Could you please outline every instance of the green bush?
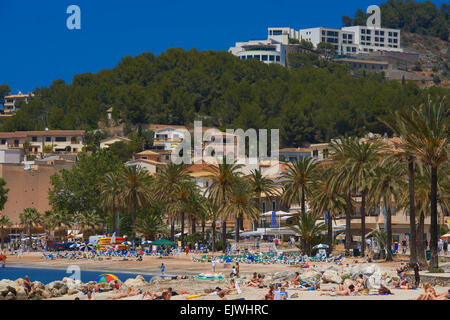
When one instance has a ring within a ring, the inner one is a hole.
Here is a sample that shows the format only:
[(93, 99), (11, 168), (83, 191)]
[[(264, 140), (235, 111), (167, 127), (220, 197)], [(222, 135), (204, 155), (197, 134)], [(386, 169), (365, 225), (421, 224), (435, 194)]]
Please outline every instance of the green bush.
[(435, 268), (437, 269), (431, 269), (430, 268), (429, 273), (445, 273), (445, 272), (444, 270), (440, 268)]
[(350, 276), (346, 274), (345, 274), (341, 276), (342, 280), (344, 281), (349, 278), (350, 278)]

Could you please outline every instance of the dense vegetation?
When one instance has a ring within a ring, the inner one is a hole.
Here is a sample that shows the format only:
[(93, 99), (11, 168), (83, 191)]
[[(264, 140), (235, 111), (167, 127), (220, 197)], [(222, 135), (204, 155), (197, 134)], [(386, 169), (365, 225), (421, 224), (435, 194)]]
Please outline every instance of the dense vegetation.
[(206, 125), (222, 128), (280, 128), (281, 143), (286, 146), (297, 146), (305, 143), (325, 141), (342, 134), (361, 135), (368, 131), (384, 133), (386, 129), (375, 118), (401, 106), (419, 105), (429, 93), (441, 96), (448, 94), (448, 89), (436, 88), (421, 90), (413, 83), (402, 84), (394, 81), (386, 81), (380, 77), (355, 78), (349, 75), (345, 66), (329, 63), (319, 68), (311, 63), (290, 71), (279, 65), (267, 65), (258, 61), (242, 61), (225, 52), (170, 49), (156, 57), (151, 53), (145, 53), (133, 58), (125, 57), (113, 70), (102, 70), (95, 74), (90, 73), (75, 75), (70, 85), (61, 80), (54, 81), (49, 87), (34, 90), (40, 98), (23, 105), (15, 117), (5, 122), (2, 131), (56, 129), (97, 129), (99, 121), (106, 120), (106, 111), (112, 106), (114, 120), (122, 120), (129, 124), (149, 123), (180, 124), (188, 125), (199, 119)]
[[(382, 23), (383, 27), (400, 29), (407, 32), (416, 33), (438, 37), (443, 40), (448, 41), (449, 37), (450, 9), (450, 5), (443, 3), (439, 9), (435, 4), (428, 0), (424, 2), (416, 2), (412, 0), (389, 0), (381, 5), (380, 4)], [(366, 25), (368, 16), (363, 10), (358, 9), (355, 14), (354, 18), (347, 16), (342, 16), (343, 26)]]

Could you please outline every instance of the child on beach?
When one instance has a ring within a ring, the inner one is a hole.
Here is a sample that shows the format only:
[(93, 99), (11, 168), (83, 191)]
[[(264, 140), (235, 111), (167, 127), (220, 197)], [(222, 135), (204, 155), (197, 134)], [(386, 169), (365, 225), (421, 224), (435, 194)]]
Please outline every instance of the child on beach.
[(236, 277), (237, 271), (236, 272), (236, 268), (234, 265), (232, 268), (232, 272), (230, 273), (230, 277)]

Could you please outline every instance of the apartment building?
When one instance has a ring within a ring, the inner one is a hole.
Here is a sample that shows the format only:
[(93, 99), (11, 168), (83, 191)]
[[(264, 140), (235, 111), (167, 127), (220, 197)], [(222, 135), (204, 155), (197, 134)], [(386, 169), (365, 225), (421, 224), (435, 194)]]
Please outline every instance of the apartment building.
[(385, 51), (404, 52), (401, 48), (401, 34), (400, 30), (396, 29), (382, 28), (376, 29), (372, 27), (360, 26), (353, 26), (351, 27), (346, 27), (342, 28), (342, 31), (350, 32), (354, 32), (354, 42), (358, 47), (358, 53), (363, 53), (379, 51)]
[(340, 55), (353, 54), (357, 53), (357, 46), (355, 43), (355, 36), (354, 32), (350, 31), (344, 31), (340, 29), (327, 28), (321, 27), (315, 28), (303, 29), (299, 31), (300, 36), (300, 40), (305, 40), (311, 42), (316, 48), (321, 42), (333, 44), (336, 54)]
[(28, 148), (25, 151), (29, 154), (36, 154), (44, 153), (44, 147), (51, 147), (49, 151), (54, 152), (69, 152), (76, 153), (81, 152), (84, 145), (83, 138), (84, 134), (84, 130), (48, 130), (46, 131), (27, 131), (5, 132), (0, 132), (0, 150), (5, 149), (21, 149)]
[(149, 126), (149, 129), (154, 132), (154, 140), (153, 144), (155, 149), (160, 150), (171, 150), (169, 151), (175, 150), (178, 145), (182, 142), (185, 137), (189, 132), (185, 126), (169, 125), (154, 124)]
[(4, 113), (7, 114), (16, 113), (18, 109), (17, 103), (20, 101), (25, 101), (27, 104), (30, 99), (34, 97), (34, 94), (30, 93), (26, 94), (22, 94), (20, 91), (17, 95), (13, 95), (5, 96), (4, 101)]

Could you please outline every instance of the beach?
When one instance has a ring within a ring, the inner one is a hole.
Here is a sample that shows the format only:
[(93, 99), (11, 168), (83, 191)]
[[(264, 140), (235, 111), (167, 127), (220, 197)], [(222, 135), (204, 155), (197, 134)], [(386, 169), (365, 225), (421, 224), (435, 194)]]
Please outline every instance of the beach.
[[(100, 261), (86, 260), (69, 260), (65, 259), (49, 260), (41, 259), (41, 253), (26, 253), (20, 258), (9, 256), (7, 267), (18, 267), (56, 269), (65, 269), (69, 266), (78, 266), (82, 272), (88, 270), (103, 273), (126, 272), (154, 276), (149, 282), (131, 279), (121, 285), (120, 289), (106, 292), (94, 292), (93, 297), (97, 300), (104, 300), (125, 292), (129, 285), (135, 291), (160, 292), (170, 287), (175, 291), (184, 290), (188, 292), (187, 294), (173, 296), (171, 300), (186, 300), (188, 296), (204, 294), (206, 289), (223, 288), (229, 285), (230, 280), (231, 264), (217, 263), (215, 271), (225, 276), (223, 280), (200, 280), (192, 277), (199, 274), (211, 272), (211, 263), (192, 262), (193, 254), (162, 258), (151, 256), (145, 256), (142, 261), (131, 260), (127, 261), (116, 259)], [(303, 269), (298, 266), (292, 266), (284, 264), (240, 264), (240, 277), (236, 278), (243, 293), (226, 296), (228, 300), (238, 299), (253, 300), (262, 300), (268, 292), (268, 288), (260, 288), (248, 287), (243, 283), (255, 272), (262, 274), (266, 285), (287, 280), (296, 272), (303, 274), (307, 272), (323, 272), (327, 270), (335, 270), (340, 274), (347, 273), (356, 266), (363, 269), (370, 265), (380, 270), (385, 278), (395, 278), (397, 269), (402, 261), (396, 261), (388, 263), (355, 263), (354, 259), (345, 258), (341, 264), (321, 262), (311, 263), (308, 269)], [(417, 298), (424, 290), (420, 287), (416, 290), (391, 289), (393, 294), (388, 296), (372, 295), (338, 296), (320, 295), (320, 291), (302, 291), (292, 288), (286, 288), (290, 300), (409, 300)], [(70, 295), (66, 294), (58, 297), (51, 297), (50, 300), (72, 300), (78, 297), (81, 301), (87, 299), (85, 294), (73, 291)], [(219, 296), (209, 295), (194, 298), (193, 300), (220, 300)], [(321, 289), (337, 288), (337, 284), (321, 281)], [(437, 293), (443, 293), (450, 289), (450, 286), (435, 286)], [(119, 300), (142, 300), (142, 293), (134, 296), (126, 297)], [(187, 279), (177, 280), (163, 280), (169, 276), (187, 276)], [(166, 271), (163, 276), (160, 271), (161, 262), (166, 266)]]

